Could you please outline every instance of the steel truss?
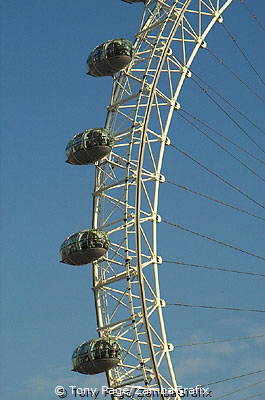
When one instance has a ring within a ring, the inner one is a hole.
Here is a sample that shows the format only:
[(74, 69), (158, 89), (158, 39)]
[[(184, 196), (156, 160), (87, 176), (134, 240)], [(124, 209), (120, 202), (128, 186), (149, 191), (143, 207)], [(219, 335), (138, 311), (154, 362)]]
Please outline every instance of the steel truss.
[(134, 57), (130, 65), (114, 78), (112, 93), (105, 126), (115, 133), (115, 146), (110, 156), (97, 164), (94, 193), (93, 220), (93, 227), (102, 229), (109, 234), (111, 244), (107, 257), (94, 263), (93, 282), (99, 336), (109, 335), (117, 338), (123, 350), (123, 358), (121, 364), (107, 374), (109, 386), (113, 388), (130, 388), (157, 389), (163, 399), (162, 388), (178, 390), (170, 355), (173, 346), (168, 344), (162, 310), (166, 303), (160, 296), (158, 267), (162, 260), (157, 251), (157, 224), (161, 221), (158, 212), (158, 199), (160, 183), (164, 181), (161, 170), (164, 151), (169, 142), (167, 136), (174, 111), (179, 109), (178, 97), (185, 78), (191, 77), (190, 66), (199, 49), (206, 47), (205, 38), (216, 22), (222, 23), (222, 14), (233, 0), (150, 0), (145, 5), (140, 29), (136, 36)]

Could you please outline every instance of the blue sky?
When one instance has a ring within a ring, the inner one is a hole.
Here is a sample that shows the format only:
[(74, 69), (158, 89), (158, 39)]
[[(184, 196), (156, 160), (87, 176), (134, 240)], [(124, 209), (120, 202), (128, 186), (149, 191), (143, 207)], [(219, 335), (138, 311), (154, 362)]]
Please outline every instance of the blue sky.
[[(59, 246), (66, 236), (91, 224), (91, 195), (94, 179), (94, 167), (74, 167), (65, 163), (64, 147), (74, 134), (90, 127), (103, 126), (111, 89), (111, 78), (95, 79), (86, 75), (86, 59), (91, 49), (109, 38), (126, 37), (132, 40), (139, 24), (142, 4), (129, 5), (118, 0), (95, 2), (83, 0), (51, 1), (29, 0), (25, 2), (10, 0), (2, 6), (1, 81), (1, 268), (1, 389), (5, 400), (37, 398), (41, 400), (56, 398), (53, 392), (56, 385), (100, 386), (106, 383), (104, 375), (90, 378), (71, 373), (71, 353), (80, 342), (96, 336), (96, 325), (91, 286), (91, 271), (89, 267), (74, 269), (59, 263)], [(160, 213), (166, 219), (264, 257), (264, 222), (164, 184), (161, 188)], [(177, 266), (165, 263), (161, 269), (161, 291), (168, 302), (264, 309), (264, 278)], [(264, 339), (179, 349), (172, 353), (178, 381), (188, 386), (234, 376), (264, 368)], [(175, 344), (262, 334), (265, 330), (263, 314), (191, 309), (169, 306), (165, 311), (169, 341)], [(264, 273), (264, 261), (229, 249), (162, 223), (159, 227), (159, 250), (164, 259)], [(170, 137), (173, 143), (239, 187), (260, 202), (264, 201), (264, 182), (229, 157), (176, 114), (172, 122)], [(165, 157), (163, 172), (167, 179), (230, 203), (265, 218), (264, 210), (203, 171), (184, 156), (169, 148)], [(191, 68), (199, 77), (214, 87), (264, 130), (264, 103), (251, 93), (206, 52), (201, 51)], [(192, 79), (185, 83), (179, 100), (183, 109), (207, 122), (262, 160), (264, 155), (198, 88)], [(225, 23), (260, 73), (264, 73), (264, 57), (261, 46), (264, 41), (264, 33), (239, 1), (235, 1), (223, 16)], [(264, 87), (219, 24), (207, 39), (208, 47), (217, 54), (260, 95), (264, 97)], [(229, 112), (259, 144), (265, 148), (264, 134), (228, 107)], [(217, 393), (222, 394), (263, 379), (264, 373), (222, 386), (213, 386)], [(219, 139), (221, 143), (264, 177), (264, 165)], [(257, 0), (247, 2), (261, 21), (264, 16), (264, 2)], [(264, 384), (230, 397), (234, 400), (265, 391)]]

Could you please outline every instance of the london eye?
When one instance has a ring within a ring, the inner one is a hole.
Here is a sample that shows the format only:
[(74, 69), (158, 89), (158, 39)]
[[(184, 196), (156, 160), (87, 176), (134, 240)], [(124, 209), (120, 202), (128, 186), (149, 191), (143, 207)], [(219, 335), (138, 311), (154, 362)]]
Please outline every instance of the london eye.
[[(177, 392), (180, 382), (172, 357), (178, 345), (166, 318), (168, 307), (211, 309), (215, 310), (265, 312), (259, 307), (231, 307), (237, 303), (229, 298), (228, 306), (225, 295), (223, 305), (214, 304), (214, 291), (209, 302), (205, 296), (203, 304), (192, 304), (188, 301), (178, 301), (180, 281), (172, 276), (168, 268), (219, 272), (225, 275), (255, 275), (256, 279), (264, 277), (259, 265), (252, 265), (251, 261), (264, 264), (265, 258), (258, 248), (254, 250), (247, 244), (240, 246), (241, 229), (237, 222), (230, 224), (230, 213), (239, 213), (252, 220), (257, 232), (262, 232), (264, 206), (260, 190), (245, 186), (253, 175), (254, 184), (265, 180), (260, 171), (264, 166), (263, 128), (241, 109), (233, 105), (233, 112), (239, 112), (240, 121), (226, 108), (232, 104), (209, 83), (207, 72), (201, 77), (193, 66), (197, 58), (207, 71), (207, 61), (201, 59), (205, 53), (222, 68), (226, 68), (235, 80), (239, 81), (257, 102), (264, 102), (264, 97), (243, 80), (238, 70), (234, 71), (215, 51), (218, 45), (207, 45), (214, 30), (222, 29), (242, 57), (237, 63), (246, 63), (261, 85), (265, 85), (261, 75), (224, 22), (234, 0), (123, 0), (129, 8), (136, 6), (143, 9), (140, 26), (134, 42), (126, 38), (112, 38), (96, 45), (87, 58), (87, 79), (103, 79), (107, 76), (113, 77), (112, 91), (104, 126), (88, 127), (71, 138), (66, 149), (66, 161), (74, 166), (87, 165), (95, 170), (95, 182), (91, 190), (93, 198), (92, 226), (68, 236), (61, 246), (61, 262), (78, 268), (89, 263), (93, 265), (93, 288), (98, 337), (79, 344), (73, 355), (73, 371), (85, 374), (106, 373), (108, 386), (113, 389), (134, 388), (157, 390), (161, 399), (166, 398), (163, 388)], [(218, 122), (213, 126), (210, 107), (217, 107), (240, 132), (242, 140), (229, 135), (227, 122), (221, 127)], [(211, 104), (202, 116), (199, 102), (192, 108), (193, 96), (197, 89)], [(203, 241), (232, 252), (230, 267), (222, 264), (224, 253), (215, 247), (209, 251)], [(180, 249), (182, 233), (186, 238), (195, 237), (195, 245), (191, 241), (190, 252)], [(209, 223), (216, 220), (220, 230), (209, 234), (210, 225), (204, 224), (206, 212)], [(175, 280), (175, 293), (169, 295), (165, 290), (167, 280)], [(206, 141), (210, 142), (210, 164), (205, 160), (203, 151)], [(194, 196), (196, 202), (206, 202), (206, 206), (198, 205), (192, 212), (192, 200), (186, 199), (186, 195)], [(239, 164), (238, 179), (226, 157), (232, 157), (232, 162)], [(226, 227), (232, 230), (237, 241), (226, 239)], [(202, 142), (190, 135), (189, 129), (203, 135)], [(212, 188), (211, 179), (217, 179), (227, 193), (217, 185)], [(191, 215), (188, 224), (182, 223), (182, 216), (186, 213)], [(240, 123), (243, 118), (251, 128), (251, 133)], [(186, 169), (185, 162), (194, 164), (194, 169)], [(160, 208), (161, 196), (168, 205)], [(179, 319), (175, 330), (181, 329), (182, 323)], [(165, 236), (161, 226), (168, 228)], [(193, 181), (203, 181), (198, 187)], [(247, 219), (242, 226), (250, 226)], [(211, 146), (218, 147), (215, 154)], [(231, 267), (241, 263), (242, 267)], [(216, 74), (213, 68), (209, 74)], [(186, 90), (187, 97), (181, 97)], [(200, 259), (210, 261), (194, 262)]]

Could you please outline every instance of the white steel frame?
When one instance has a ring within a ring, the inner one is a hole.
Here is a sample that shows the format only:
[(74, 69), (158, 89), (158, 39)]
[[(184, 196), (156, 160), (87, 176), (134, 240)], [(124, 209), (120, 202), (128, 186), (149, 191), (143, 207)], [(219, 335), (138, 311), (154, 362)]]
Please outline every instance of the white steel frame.
[(205, 38), (216, 22), (222, 23), (222, 14), (233, 0), (149, 0), (145, 5), (140, 29), (136, 36), (134, 57), (130, 65), (114, 78), (112, 93), (105, 126), (115, 133), (115, 145), (111, 155), (97, 164), (94, 193), (93, 220), (93, 228), (98, 228), (108, 232), (111, 243), (107, 256), (94, 263), (93, 274), (93, 286), (99, 336), (116, 336), (123, 350), (123, 357), (120, 365), (107, 373), (108, 385), (113, 388), (151, 388), (160, 391), (160, 397), (164, 398), (162, 388), (177, 390), (177, 385), (169, 352), (174, 348), (167, 341), (162, 309), (166, 305), (160, 294), (158, 272), (158, 265), (163, 262), (157, 251), (157, 223), (161, 222), (158, 213), (158, 202), (159, 186), (164, 180), (161, 170), (165, 146), (169, 144), (168, 133), (173, 113), (180, 107), (177, 100), (185, 78), (191, 77), (190, 66), (199, 49), (206, 47)]

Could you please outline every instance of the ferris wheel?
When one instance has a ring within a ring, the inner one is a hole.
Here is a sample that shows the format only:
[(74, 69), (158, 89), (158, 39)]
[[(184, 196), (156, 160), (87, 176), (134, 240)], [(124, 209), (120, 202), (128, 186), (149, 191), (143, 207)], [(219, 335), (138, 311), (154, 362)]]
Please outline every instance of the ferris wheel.
[(69, 236), (61, 248), (62, 262), (78, 266), (93, 262), (93, 286), (99, 338), (82, 344), (76, 350), (73, 357), (74, 370), (86, 374), (106, 372), (109, 387), (114, 389), (135, 388), (158, 390), (160, 397), (164, 399), (163, 388), (177, 392), (177, 382), (171, 360), (171, 352), (175, 346), (168, 342), (163, 314), (166, 301), (161, 297), (159, 281), (159, 266), (164, 262), (158, 251), (157, 225), (162, 221), (159, 212), (159, 187), (166, 179), (161, 173), (164, 153), (170, 142), (168, 135), (173, 114), (182, 107), (178, 100), (184, 81), (192, 76), (191, 65), (198, 52), (207, 48), (206, 37), (215, 24), (223, 24), (223, 14), (233, 0), (122, 0), (128, 3), (142, 2), (144, 7), (140, 26), (134, 45), (126, 39), (112, 39), (98, 46), (88, 58), (88, 74), (94, 76), (113, 76), (112, 93), (104, 128), (93, 128), (76, 135), (69, 143), (67, 150), (67, 161), (72, 164), (95, 164), (96, 173), (93, 194), (93, 227)]

